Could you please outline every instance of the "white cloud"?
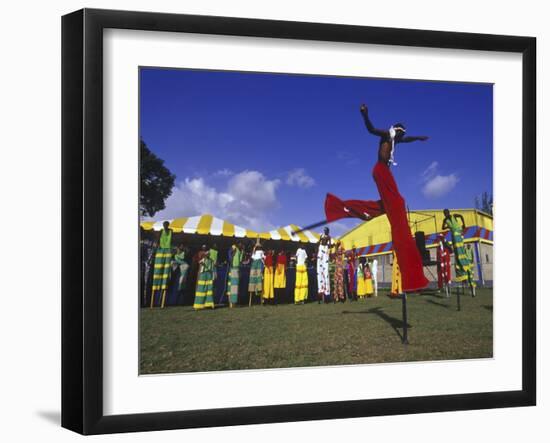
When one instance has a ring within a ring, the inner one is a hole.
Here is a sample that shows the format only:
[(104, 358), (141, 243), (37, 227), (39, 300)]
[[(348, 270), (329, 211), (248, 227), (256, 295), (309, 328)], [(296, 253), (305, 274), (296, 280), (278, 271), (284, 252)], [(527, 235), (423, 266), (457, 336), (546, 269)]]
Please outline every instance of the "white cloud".
[(420, 179), (423, 184), (422, 191), (423, 195), (427, 198), (432, 199), (438, 198), (450, 192), (456, 185), (459, 181), (459, 177), (455, 172), (448, 175), (441, 175), (439, 172), (439, 163), (436, 161), (432, 161), (428, 167), (420, 174)]
[(153, 216), (155, 220), (171, 219), (181, 217), (201, 215), (207, 213), (249, 229), (261, 231), (273, 229), (274, 227), (269, 221), (269, 212), (279, 206), (276, 192), (281, 180), (269, 180), (260, 172), (247, 170), (231, 176), (223, 189), (217, 189), (213, 186), (209, 185), (203, 177), (195, 178), (186, 178), (174, 187), (171, 195), (166, 201), (166, 208)]
[(427, 181), (433, 178), (437, 173), (438, 167), (438, 163), (437, 161), (433, 161), (422, 173), (421, 175), (422, 181)]
[(286, 181), (287, 185), (293, 186), (297, 186), (301, 188), (309, 188), (315, 185), (315, 180), (310, 176), (309, 176), (304, 168), (296, 168), (288, 173), (287, 179)]
[(223, 169), (217, 171), (212, 174), (215, 177), (228, 177), (234, 174), (235, 173), (231, 170), (227, 168), (223, 168)]
[(455, 174), (446, 175), (446, 176), (437, 174), (426, 182), (423, 187), (422, 191), (425, 197), (430, 198), (437, 198), (442, 196), (450, 192), (456, 185), (459, 181), (459, 177)]

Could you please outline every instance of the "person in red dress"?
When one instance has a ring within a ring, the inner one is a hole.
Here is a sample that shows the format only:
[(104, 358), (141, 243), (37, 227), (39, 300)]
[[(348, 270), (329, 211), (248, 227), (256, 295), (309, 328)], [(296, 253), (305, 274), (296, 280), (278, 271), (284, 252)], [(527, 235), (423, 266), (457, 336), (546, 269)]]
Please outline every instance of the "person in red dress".
[(449, 296), (448, 286), (451, 281), (451, 261), (450, 257), (453, 251), (452, 247), (447, 243), (443, 234), (438, 234), (437, 251), (437, 260), (438, 282), (438, 286), (439, 290), (445, 289), (446, 295)]

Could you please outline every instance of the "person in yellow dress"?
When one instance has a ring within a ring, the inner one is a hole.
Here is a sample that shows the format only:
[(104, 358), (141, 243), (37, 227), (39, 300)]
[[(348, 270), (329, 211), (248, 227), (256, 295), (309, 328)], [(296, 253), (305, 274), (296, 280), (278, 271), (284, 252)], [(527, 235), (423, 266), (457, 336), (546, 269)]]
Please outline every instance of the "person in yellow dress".
[(366, 288), (365, 273), (365, 266), (366, 262), (365, 257), (359, 257), (359, 263), (357, 267), (357, 295), (359, 299), (364, 299), (367, 294)]
[(307, 256), (305, 249), (299, 247), (296, 253), (296, 272), (295, 291), (294, 300), (295, 304), (304, 304), (307, 298), (308, 294), (308, 278), (306, 266), (305, 264)]
[(287, 258), (284, 250), (280, 250), (278, 254), (276, 260), (275, 274), (274, 281), (274, 290), (276, 298), (276, 302), (279, 303), (283, 301), (286, 287), (286, 272)]
[(268, 250), (264, 259), (264, 277), (263, 282), (262, 305), (266, 301), (274, 302), (274, 251)]
[(372, 296), (373, 294), (372, 274), (369, 266), (365, 257), (360, 257), (359, 262), (357, 269), (357, 294), (360, 299)]
[(373, 287), (372, 277), (372, 273), (368, 262), (366, 262), (365, 265), (364, 273), (365, 285), (366, 296), (369, 297), (373, 296), (374, 292)]
[(401, 273), (399, 267), (396, 254), (393, 252), (392, 278), (391, 293), (391, 297), (396, 297), (403, 292), (402, 289)]

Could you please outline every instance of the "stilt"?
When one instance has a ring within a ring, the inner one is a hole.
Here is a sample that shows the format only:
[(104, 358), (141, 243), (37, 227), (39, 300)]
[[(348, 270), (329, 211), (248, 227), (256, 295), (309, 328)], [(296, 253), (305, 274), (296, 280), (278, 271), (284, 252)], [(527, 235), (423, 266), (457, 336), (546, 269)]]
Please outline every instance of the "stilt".
[(460, 290), (460, 286), (457, 286), (457, 311), (461, 311), (461, 307)]
[(154, 302), (155, 292), (157, 291), (153, 290), (151, 292), (151, 299), (150, 308), (152, 309), (154, 306)]
[(162, 292), (162, 295), (161, 308), (164, 308), (165, 306), (166, 294), (166, 290), (165, 288)]
[(402, 343), (406, 345), (410, 344), (409, 343), (408, 338), (408, 322), (407, 301), (407, 296), (406, 292), (401, 294), (402, 301), (402, 305), (403, 327), (403, 332)]
[(252, 301), (252, 292), (249, 292), (249, 307), (251, 307)]

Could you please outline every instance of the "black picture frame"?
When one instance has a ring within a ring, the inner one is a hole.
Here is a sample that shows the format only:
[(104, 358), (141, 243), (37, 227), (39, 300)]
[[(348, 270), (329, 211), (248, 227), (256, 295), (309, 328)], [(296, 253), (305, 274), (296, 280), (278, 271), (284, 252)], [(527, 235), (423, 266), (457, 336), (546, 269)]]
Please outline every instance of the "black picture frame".
[[(325, 24), (207, 16), (83, 9), (62, 17), (62, 426), (82, 434), (96, 434), (311, 420), (524, 406), (536, 405), (536, 95), (536, 38), (524, 37)], [(103, 412), (102, 272), (103, 260), (103, 144), (103, 30), (108, 28), (310, 40), (506, 52), (522, 54), (523, 83), (522, 112), (522, 197), (522, 266), (522, 390), (494, 392), (300, 404), (291, 404), (107, 416)]]

